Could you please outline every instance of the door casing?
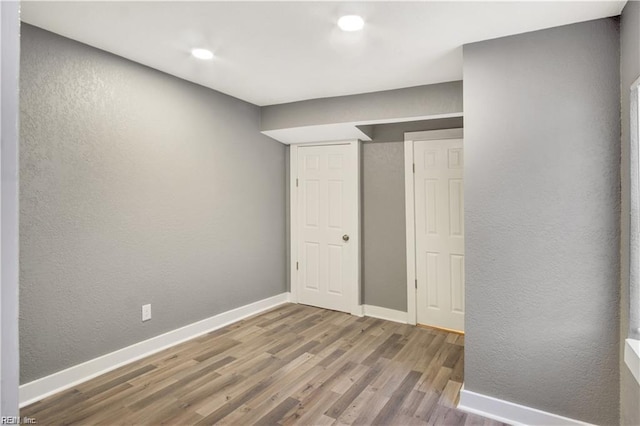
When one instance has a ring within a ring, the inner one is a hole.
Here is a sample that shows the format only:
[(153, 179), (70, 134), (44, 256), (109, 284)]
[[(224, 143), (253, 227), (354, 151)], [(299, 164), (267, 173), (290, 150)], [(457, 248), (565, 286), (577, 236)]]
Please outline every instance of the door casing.
[(417, 312), (416, 297), (417, 285), (416, 262), (415, 209), (414, 172), (414, 141), (453, 139), (459, 139), (463, 138), (463, 129), (459, 128), (457, 129), (450, 129), (416, 132), (409, 132), (405, 133), (404, 149), (405, 161), (405, 199), (406, 221), (406, 243), (407, 265), (407, 323), (415, 325), (417, 322)]
[(351, 284), (349, 299), (350, 312), (352, 315), (363, 316), (363, 306), (361, 302), (361, 256), (360, 185), (360, 179), (361, 149), (359, 140), (345, 140), (341, 141), (296, 144), (291, 144), (289, 161), (290, 169), (290, 177), (289, 181), (290, 197), (289, 215), (290, 219), (290, 299), (294, 304), (299, 302), (299, 289), (300, 281), (298, 277), (297, 263), (299, 229), (298, 216), (298, 194), (296, 183), (298, 176), (298, 148), (306, 146), (341, 145), (349, 145), (354, 163), (350, 170), (357, 189), (356, 204), (351, 222), (356, 224), (349, 235), (352, 242), (356, 260), (348, 272), (348, 279)]

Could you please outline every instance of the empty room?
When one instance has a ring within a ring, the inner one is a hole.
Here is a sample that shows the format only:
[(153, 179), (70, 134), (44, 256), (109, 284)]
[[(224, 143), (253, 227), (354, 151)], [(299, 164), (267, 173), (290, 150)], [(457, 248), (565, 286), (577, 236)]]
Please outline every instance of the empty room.
[(3, 424), (336, 425), (640, 425), (640, 1), (465, 2), (199, 1), (1, 1), (0, 6), (0, 169), (2, 180), (0, 207), (0, 419)]

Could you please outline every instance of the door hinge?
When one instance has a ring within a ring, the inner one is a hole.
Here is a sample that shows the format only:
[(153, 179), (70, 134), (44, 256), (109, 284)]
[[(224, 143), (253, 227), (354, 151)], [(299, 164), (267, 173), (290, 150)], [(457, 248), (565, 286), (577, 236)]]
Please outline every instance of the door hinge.
[(298, 187), (298, 178), (296, 178), (296, 187)]
[(413, 163), (413, 173), (415, 173), (415, 163)]
[(415, 279), (415, 289), (417, 289), (417, 279)]
[(299, 264), (300, 263), (296, 262), (296, 270), (300, 269), (299, 268)]

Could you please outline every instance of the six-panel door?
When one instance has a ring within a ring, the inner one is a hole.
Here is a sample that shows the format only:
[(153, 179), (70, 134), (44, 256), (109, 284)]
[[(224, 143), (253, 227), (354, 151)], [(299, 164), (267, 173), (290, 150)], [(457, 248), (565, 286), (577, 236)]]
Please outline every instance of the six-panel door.
[(352, 278), (352, 273), (357, 266), (350, 234), (358, 224), (353, 221), (358, 195), (353, 170), (358, 167), (353, 162), (349, 145), (325, 145), (323, 146), (302, 146), (298, 148), (298, 213), (299, 235), (297, 247), (299, 294), (300, 303), (347, 312), (351, 310), (351, 298), (357, 284)]
[(415, 181), (415, 212), (417, 299), (417, 323), (455, 330), (464, 331), (464, 256), (463, 177), (463, 148), (462, 139), (450, 139), (446, 140), (414, 141)]

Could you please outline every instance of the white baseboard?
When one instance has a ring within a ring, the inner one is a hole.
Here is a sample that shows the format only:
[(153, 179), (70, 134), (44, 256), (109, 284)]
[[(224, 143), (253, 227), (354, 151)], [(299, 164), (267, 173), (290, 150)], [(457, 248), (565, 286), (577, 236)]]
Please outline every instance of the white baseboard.
[(366, 316), (407, 324), (407, 312), (400, 311), (387, 308), (370, 305), (363, 305), (364, 316)]
[(526, 425), (535, 426), (539, 425), (550, 426), (585, 425), (590, 424), (573, 419), (546, 412), (533, 408), (517, 404), (463, 389), (460, 392), (460, 400), (457, 408), (463, 411), (478, 415), (512, 425)]
[(163, 334), (74, 366), (20, 386), (19, 391), (20, 408), (61, 391), (65, 390), (91, 379), (137, 360), (243, 319), (276, 307), (289, 301), (289, 293), (284, 293), (236, 308)]

